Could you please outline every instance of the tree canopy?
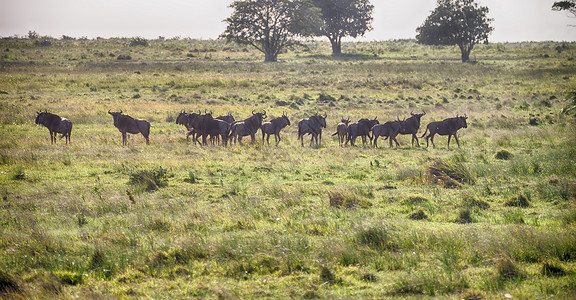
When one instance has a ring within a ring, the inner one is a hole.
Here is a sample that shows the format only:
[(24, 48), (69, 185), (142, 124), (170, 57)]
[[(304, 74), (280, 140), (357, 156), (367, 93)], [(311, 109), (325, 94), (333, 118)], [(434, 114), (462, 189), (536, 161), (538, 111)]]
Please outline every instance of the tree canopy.
[(370, 4), (370, 0), (313, 0), (314, 5), (321, 9), (321, 17), (322, 21), (320, 25), (317, 29), (316, 34), (320, 36), (326, 36), (331, 42), (333, 54), (341, 54), (341, 39), (346, 36), (355, 37), (362, 36), (368, 31), (372, 30), (371, 23), (373, 19), (372, 14), (374, 6)]
[(243, 0), (234, 2), (229, 6), (235, 10), (230, 17), (224, 20), (228, 25), (225, 31), (221, 36), (229, 41), (234, 41), (238, 43), (250, 45), (264, 53), (266, 62), (274, 62), (285, 46), (287, 46), (295, 37), (300, 36), (312, 35), (314, 24), (318, 22), (319, 18), (319, 10), (312, 5), (309, 0)]
[(568, 0), (566, 1), (555, 1), (551, 9), (559, 11), (565, 10), (569, 12), (575, 16), (576, 18), (576, 0)]
[(428, 16), (423, 25), (417, 28), (417, 34), (416, 38), (419, 43), (430, 45), (458, 45), (461, 51), (462, 62), (468, 62), (470, 57), (470, 53), (478, 42), (488, 42), (488, 35), (494, 30), (489, 24), (494, 20), (487, 17), (489, 11), (488, 7), (481, 7), (473, 0), (438, 0), (436, 9)]

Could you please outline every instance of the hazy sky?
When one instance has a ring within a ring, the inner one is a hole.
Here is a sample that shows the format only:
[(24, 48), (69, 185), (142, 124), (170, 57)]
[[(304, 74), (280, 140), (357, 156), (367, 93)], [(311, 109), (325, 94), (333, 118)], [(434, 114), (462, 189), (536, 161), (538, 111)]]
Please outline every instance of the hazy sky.
[[(6, 37), (15, 35), (27, 36), (28, 31), (34, 31), (39, 34), (59, 38), (63, 35), (75, 37), (133, 37), (156, 38), (160, 36), (170, 38), (175, 36), (207, 39), (216, 38), (224, 31), (227, 23), (221, 22), (233, 12), (228, 7), (233, 0), (0, 0), (0, 37)], [(495, 29), (489, 39), (493, 42), (536, 41), (576, 41), (576, 27), (567, 25), (576, 25), (576, 19), (563, 12), (552, 11), (551, 7), (555, 0), (476, 0), (480, 5), (490, 7), (489, 17), (495, 19), (492, 25)], [(436, 6), (436, 0), (371, 0), (374, 6), (373, 23), (374, 30), (366, 34), (361, 40), (373, 41), (415, 37), (415, 30)]]

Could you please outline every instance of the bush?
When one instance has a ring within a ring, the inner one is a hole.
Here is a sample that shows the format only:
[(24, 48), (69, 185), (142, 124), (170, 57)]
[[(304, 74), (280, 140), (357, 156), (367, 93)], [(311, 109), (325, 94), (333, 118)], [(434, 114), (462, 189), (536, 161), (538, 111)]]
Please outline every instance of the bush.
[(419, 210), (415, 212), (410, 215), (409, 216), (410, 219), (415, 220), (423, 220), (428, 218), (428, 217), (424, 211), (420, 209), (421, 210)]
[(117, 60), (132, 60), (132, 57), (130, 55), (126, 55), (120, 54), (122, 55), (118, 55)]
[(148, 46), (149, 44), (147, 40), (143, 38), (139, 37), (136, 37), (130, 41), (130, 46)]

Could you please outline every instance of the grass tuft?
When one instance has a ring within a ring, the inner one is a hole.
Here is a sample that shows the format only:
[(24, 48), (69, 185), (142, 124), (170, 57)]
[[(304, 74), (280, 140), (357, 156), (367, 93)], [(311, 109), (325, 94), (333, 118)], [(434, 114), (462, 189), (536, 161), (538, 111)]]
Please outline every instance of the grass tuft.
[(444, 187), (449, 188), (460, 188), (461, 183), (473, 184), (476, 182), (473, 176), (470, 171), (466, 168), (462, 162), (448, 162), (437, 159), (439, 160), (434, 160), (428, 168), (428, 172), (433, 183), (441, 183)]
[(496, 152), (496, 154), (494, 156), (495, 159), (502, 160), (509, 160), (513, 158), (513, 154), (507, 150), (503, 149)]
[(525, 208), (530, 207), (530, 204), (526, 196), (522, 194), (520, 194), (509, 199), (504, 205), (510, 207), (516, 207)]
[(168, 186), (168, 173), (167, 169), (160, 167), (156, 167), (156, 168), (137, 170), (129, 173), (129, 181), (128, 183), (135, 186), (137, 190), (148, 191), (146, 192), (158, 190), (159, 188)]
[(550, 262), (544, 262), (540, 270), (540, 274), (541, 274), (548, 277), (558, 277), (565, 276), (567, 273), (564, 267), (556, 263)]

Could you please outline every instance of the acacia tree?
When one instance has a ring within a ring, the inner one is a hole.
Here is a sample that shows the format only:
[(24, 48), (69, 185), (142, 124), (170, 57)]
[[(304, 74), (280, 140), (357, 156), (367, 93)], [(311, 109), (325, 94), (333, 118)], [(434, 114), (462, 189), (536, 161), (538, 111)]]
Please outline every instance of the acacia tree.
[(363, 36), (366, 32), (372, 30), (371, 23), (373, 19), (372, 14), (374, 6), (370, 4), (370, 0), (313, 0), (315, 6), (321, 9), (321, 17), (322, 21), (316, 32), (317, 36), (327, 36), (331, 43), (333, 54), (341, 54), (341, 38), (348, 36), (355, 38), (359, 36)]
[(233, 2), (230, 6), (234, 11), (230, 17), (223, 21), (229, 24), (225, 31), (220, 37), (242, 44), (250, 45), (264, 53), (266, 62), (275, 62), (280, 53), (295, 37), (300, 36), (311, 35), (314, 21), (319, 15), (319, 10), (313, 7), (308, 0), (245, 0)]
[(567, 0), (565, 1), (558, 1), (553, 3), (552, 9), (558, 11), (566, 10), (572, 14), (576, 17), (576, 0)]
[(489, 11), (488, 7), (481, 7), (472, 0), (438, 0), (436, 9), (428, 16), (423, 25), (417, 28), (418, 33), (416, 38), (419, 43), (430, 45), (458, 45), (461, 51), (461, 56), (462, 62), (468, 62), (470, 58), (470, 53), (478, 42), (488, 42), (488, 35), (494, 30), (489, 24), (494, 20), (487, 17)]

